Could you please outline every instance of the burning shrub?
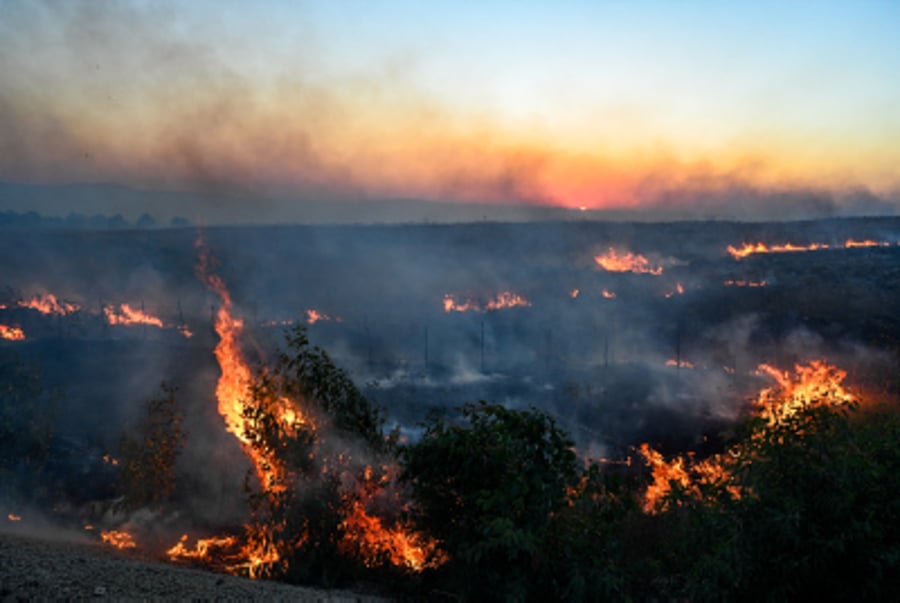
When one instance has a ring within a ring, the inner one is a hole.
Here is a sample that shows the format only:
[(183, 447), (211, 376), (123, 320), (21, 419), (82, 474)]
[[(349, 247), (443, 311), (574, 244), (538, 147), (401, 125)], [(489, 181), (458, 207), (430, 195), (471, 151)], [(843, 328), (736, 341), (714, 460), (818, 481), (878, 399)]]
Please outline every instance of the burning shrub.
[(148, 400), (144, 417), (133, 432), (125, 432), (121, 439), (121, 452), (119, 481), (123, 497), (121, 505), (126, 509), (133, 510), (143, 507), (161, 507), (172, 495), (175, 485), (175, 467), (178, 456), (184, 446), (186, 435), (182, 428), (183, 414), (175, 400), (175, 388), (162, 384), (162, 397)]
[[(281, 353), (273, 366), (260, 371), (250, 387), (248, 400), (244, 406), (244, 439), (258, 457), (264, 478), (258, 491), (252, 491), (250, 497), (255, 520), (248, 527), (246, 572), (254, 576), (278, 576), (293, 581), (332, 584), (342, 581), (368, 565), (373, 558), (350, 555), (345, 536), (349, 530), (359, 531), (360, 526), (348, 519), (353, 517), (369, 519), (364, 512), (369, 498), (362, 487), (373, 482), (372, 472), (383, 474), (391, 459), (391, 445), (381, 433), (382, 420), (377, 409), (368, 402), (342, 370), (336, 367), (324, 351), (310, 345), (304, 326), (297, 326), (287, 332), (288, 353)], [(384, 561), (385, 566), (395, 560), (388, 556)]]

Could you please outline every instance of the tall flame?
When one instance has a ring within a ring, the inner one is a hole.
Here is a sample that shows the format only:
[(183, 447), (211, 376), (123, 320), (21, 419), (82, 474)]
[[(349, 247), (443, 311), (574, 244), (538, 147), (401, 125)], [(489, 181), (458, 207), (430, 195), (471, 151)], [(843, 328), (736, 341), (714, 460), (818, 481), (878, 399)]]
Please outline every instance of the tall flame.
[(606, 271), (619, 273), (624, 272), (630, 272), (638, 274), (647, 274), (658, 276), (663, 273), (663, 266), (653, 266), (648, 259), (642, 255), (629, 252), (621, 253), (611, 246), (606, 253), (594, 257), (595, 262)]
[(756, 407), (760, 415), (771, 423), (777, 422), (793, 415), (806, 406), (823, 403), (833, 406), (839, 406), (858, 400), (855, 396), (844, 387), (843, 382), (847, 375), (846, 371), (829, 364), (823, 360), (815, 360), (806, 365), (795, 364), (793, 374), (778, 369), (766, 364), (758, 366), (758, 373), (771, 377), (778, 385), (761, 390), (756, 400)]

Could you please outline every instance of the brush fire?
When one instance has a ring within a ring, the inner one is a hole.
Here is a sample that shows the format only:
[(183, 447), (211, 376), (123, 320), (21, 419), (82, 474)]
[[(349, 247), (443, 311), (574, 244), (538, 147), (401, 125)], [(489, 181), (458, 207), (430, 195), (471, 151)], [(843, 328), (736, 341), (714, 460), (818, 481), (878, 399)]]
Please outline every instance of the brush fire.
[(594, 257), (595, 262), (605, 271), (617, 273), (629, 272), (637, 274), (647, 274), (655, 276), (660, 276), (663, 272), (663, 267), (659, 265), (654, 265), (643, 255), (630, 252), (620, 252), (611, 246), (606, 253), (598, 255)]
[[(338, 584), (400, 581), (414, 591), (422, 584), (443, 586), (458, 576), (494, 571), (471, 560), (502, 558), (531, 575), (577, 562), (608, 535), (636, 533), (639, 540), (699, 509), (738, 514), (758, 500), (763, 490), (746, 475), (767, 466), (757, 452), (778, 439), (764, 440), (759, 430), (785, 428), (821, 411), (848, 414), (872, 410), (871, 390), (895, 396), (900, 327), (892, 294), (900, 289), (896, 245), (883, 224), (844, 231), (829, 223), (814, 231), (766, 230), (749, 223), (708, 231), (689, 224), (681, 238), (635, 231), (594, 257), (597, 241), (614, 241), (607, 226), (580, 225), (564, 238), (548, 233), (562, 251), (512, 254), (500, 241), (530, 243), (528, 226), (508, 225), (507, 237), (465, 236), (472, 246), (459, 261), (452, 253), (460, 237), (423, 228), (421, 236), (390, 238), (394, 230), (326, 230), (336, 240), (304, 247), (299, 236), (267, 232), (273, 248), (236, 245), (229, 229), (179, 233), (146, 266), (165, 266), (167, 254), (183, 255), (169, 273), (149, 271), (146, 285), (112, 252), (109, 279), (90, 290), (93, 274), (33, 269), (26, 280), (0, 289), (0, 385), (3, 440), (29, 457), (12, 465), (0, 455), (0, 479), (10, 483), (29, 469), (37, 477), (19, 482), (19, 491), (59, 498), (30, 505), (11, 498), (5, 528), (18, 532), (46, 514), (109, 550), (253, 578)], [(360, 250), (360, 233), (424, 259), (423, 240), (435, 246), (433, 266), (402, 269)], [(479, 424), (457, 409), (471, 399), (505, 410)], [(557, 534), (578, 540), (577, 554), (560, 559)], [(415, 470), (415, 452), (432, 443), (442, 452)], [(563, 435), (556, 439), (524, 418), (541, 415)], [(172, 411), (152, 395), (162, 381), (172, 393)], [(770, 240), (783, 231), (786, 240), (829, 243), (748, 243), (734, 247), (729, 242)], [(339, 260), (353, 280), (327, 272)], [(270, 262), (274, 273), (241, 270)], [(452, 489), (454, 470), (471, 482)], [(640, 599), (643, 586), (622, 589)], [(440, 462), (456, 453), (464, 462)], [(429, 493), (427, 477), (439, 476)]]

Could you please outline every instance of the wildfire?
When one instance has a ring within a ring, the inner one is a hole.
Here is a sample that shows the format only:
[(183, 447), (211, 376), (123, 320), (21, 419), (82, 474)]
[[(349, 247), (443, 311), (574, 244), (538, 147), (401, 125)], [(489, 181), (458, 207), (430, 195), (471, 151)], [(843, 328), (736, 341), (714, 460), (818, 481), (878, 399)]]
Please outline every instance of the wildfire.
[(766, 280), (757, 281), (747, 280), (736, 280), (731, 279), (723, 281), (725, 286), (743, 287), (756, 288), (765, 287), (767, 284)]
[(205, 538), (197, 540), (193, 548), (187, 548), (188, 535), (184, 533), (179, 542), (165, 552), (167, 556), (171, 561), (188, 560), (200, 560), (207, 561), (211, 560), (213, 551), (218, 551), (232, 548), (236, 545), (237, 541), (236, 537), (232, 536)]
[(0, 339), (3, 339), (13, 341), (21, 341), (26, 339), (25, 335), (23, 330), (17, 326), (9, 326), (0, 324)]
[(612, 247), (605, 253), (594, 257), (595, 262), (605, 270), (609, 272), (630, 272), (638, 274), (647, 274), (658, 276), (663, 273), (663, 266), (653, 266), (645, 256), (628, 252), (621, 254)]
[(500, 293), (493, 298), (488, 300), (484, 306), (471, 299), (467, 299), (464, 301), (459, 301), (450, 294), (444, 294), (443, 303), (444, 312), (493, 311), (518, 307), (529, 307), (533, 304), (521, 296), (510, 291), (505, 291)]
[(726, 465), (727, 461), (723, 455), (717, 455), (695, 462), (691, 453), (686, 456), (676, 456), (670, 461), (666, 461), (662, 454), (652, 449), (647, 443), (642, 443), (638, 450), (645, 460), (646, 465), (652, 469), (652, 482), (648, 487), (644, 497), (643, 508), (646, 513), (652, 513), (665, 508), (665, 499), (673, 489), (673, 485), (698, 499), (702, 498), (704, 487), (720, 484), (724, 484), (726, 491), (732, 498), (738, 499), (742, 496), (740, 487), (729, 483), (732, 477)]
[(665, 363), (666, 366), (670, 367), (683, 368), (694, 369), (696, 365), (686, 360), (667, 359)]
[(20, 307), (33, 309), (43, 314), (52, 315), (65, 315), (73, 313), (81, 309), (78, 304), (58, 300), (55, 295), (49, 293), (40, 296), (36, 295), (29, 300), (21, 300), (17, 302)]
[(8, 513), (7, 518), (8, 520), (12, 522), (17, 522), (22, 520), (21, 516), (12, 513)]
[(846, 371), (829, 364), (822, 360), (815, 360), (806, 365), (795, 364), (793, 375), (786, 371), (781, 371), (765, 363), (758, 367), (758, 372), (774, 379), (778, 385), (761, 390), (756, 400), (756, 406), (761, 416), (773, 424), (793, 415), (805, 407), (816, 404), (826, 404), (837, 406), (857, 401), (857, 398), (844, 387), (843, 382), (847, 375)]
[(569, 296), (573, 299), (575, 299), (579, 296), (580, 292), (581, 291), (577, 288), (570, 290)]
[(360, 502), (355, 500), (342, 524), (344, 532), (343, 545), (356, 549), (364, 564), (370, 567), (378, 565), (381, 559), (386, 558), (395, 566), (417, 571), (430, 567), (440, 565), (440, 561), (432, 560), (436, 549), (435, 543), (419, 536), (407, 526), (401, 525), (390, 528), (385, 528), (380, 518), (368, 514)]
[(332, 317), (329, 315), (314, 309), (308, 309), (306, 312), (306, 320), (307, 324), (312, 325), (322, 321), (329, 321), (342, 322), (341, 317)]
[(607, 290), (608, 289), (603, 289), (601, 294), (603, 298), (608, 299), (614, 299), (618, 296), (615, 292)]
[(115, 530), (101, 531), (101, 538), (104, 543), (121, 550), (136, 548), (136, 543), (132, 535), (125, 531)]
[(727, 246), (727, 252), (738, 260), (754, 254), (761, 254), (805, 252), (833, 249), (850, 249), (857, 248), (890, 247), (891, 242), (868, 240), (859, 241), (848, 238), (843, 244), (831, 245), (827, 243), (812, 243), (805, 245), (790, 243), (769, 246), (761, 242), (753, 243), (744, 243), (741, 247)]
[(162, 328), (163, 324), (162, 320), (157, 317), (144, 312), (143, 309), (132, 308), (128, 303), (122, 303), (117, 311), (114, 305), (104, 306), (103, 311), (109, 325), (147, 325)]

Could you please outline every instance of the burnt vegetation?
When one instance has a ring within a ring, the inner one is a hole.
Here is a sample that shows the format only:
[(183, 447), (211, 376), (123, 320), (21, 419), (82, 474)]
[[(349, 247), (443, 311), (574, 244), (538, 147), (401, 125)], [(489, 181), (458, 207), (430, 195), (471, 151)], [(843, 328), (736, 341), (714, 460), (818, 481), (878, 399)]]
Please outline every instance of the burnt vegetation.
[[(900, 598), (900, 430), (898, 364), (900, 357), (900, 220), (858, 219), (786, 224), (499, 224), (211, 229), (206, 235), (234, 307), (235, 342), (250, 368), (236, 430), (226, 431), (215, 387), (228, 367), (218, 355), (222, 301), (199, 281), (193, 230), (48, 230), (40, 236), (11, 229), (1, 241), (0, 323), (20, 327), (25, 339), (0, 341), (0, 501), (4, 528), (18, 529), (38, 517), (93, 534), (114, 527), (132, 532), (145, 552), (163, 557), (176, 541), (184, 546), (168, 558), (259, 578), (369, 589), (412, 600), (654, 601), (893, 600)], [(764, 414), (762, 389), (784, 398), (790, 367), (825, 358), (846, 370), (844, 384), (817, 388), (788, 413)], [(660, 274), (603, 271), (592, 258), (612, 246), (646, 255)], [(726, 246), (758, 241), (830, 244), (823, 250), (729, 257)], [(127, 303), (159, 321), (117, 325), (104, 320), (103, 307)], [(53, 290), (63, 310), (45, 313), (23, 302)], [(506, 291), (528, 303), (487, 310)], [(846, 240), (890, 242), (868, 247), (844, 246)]]

